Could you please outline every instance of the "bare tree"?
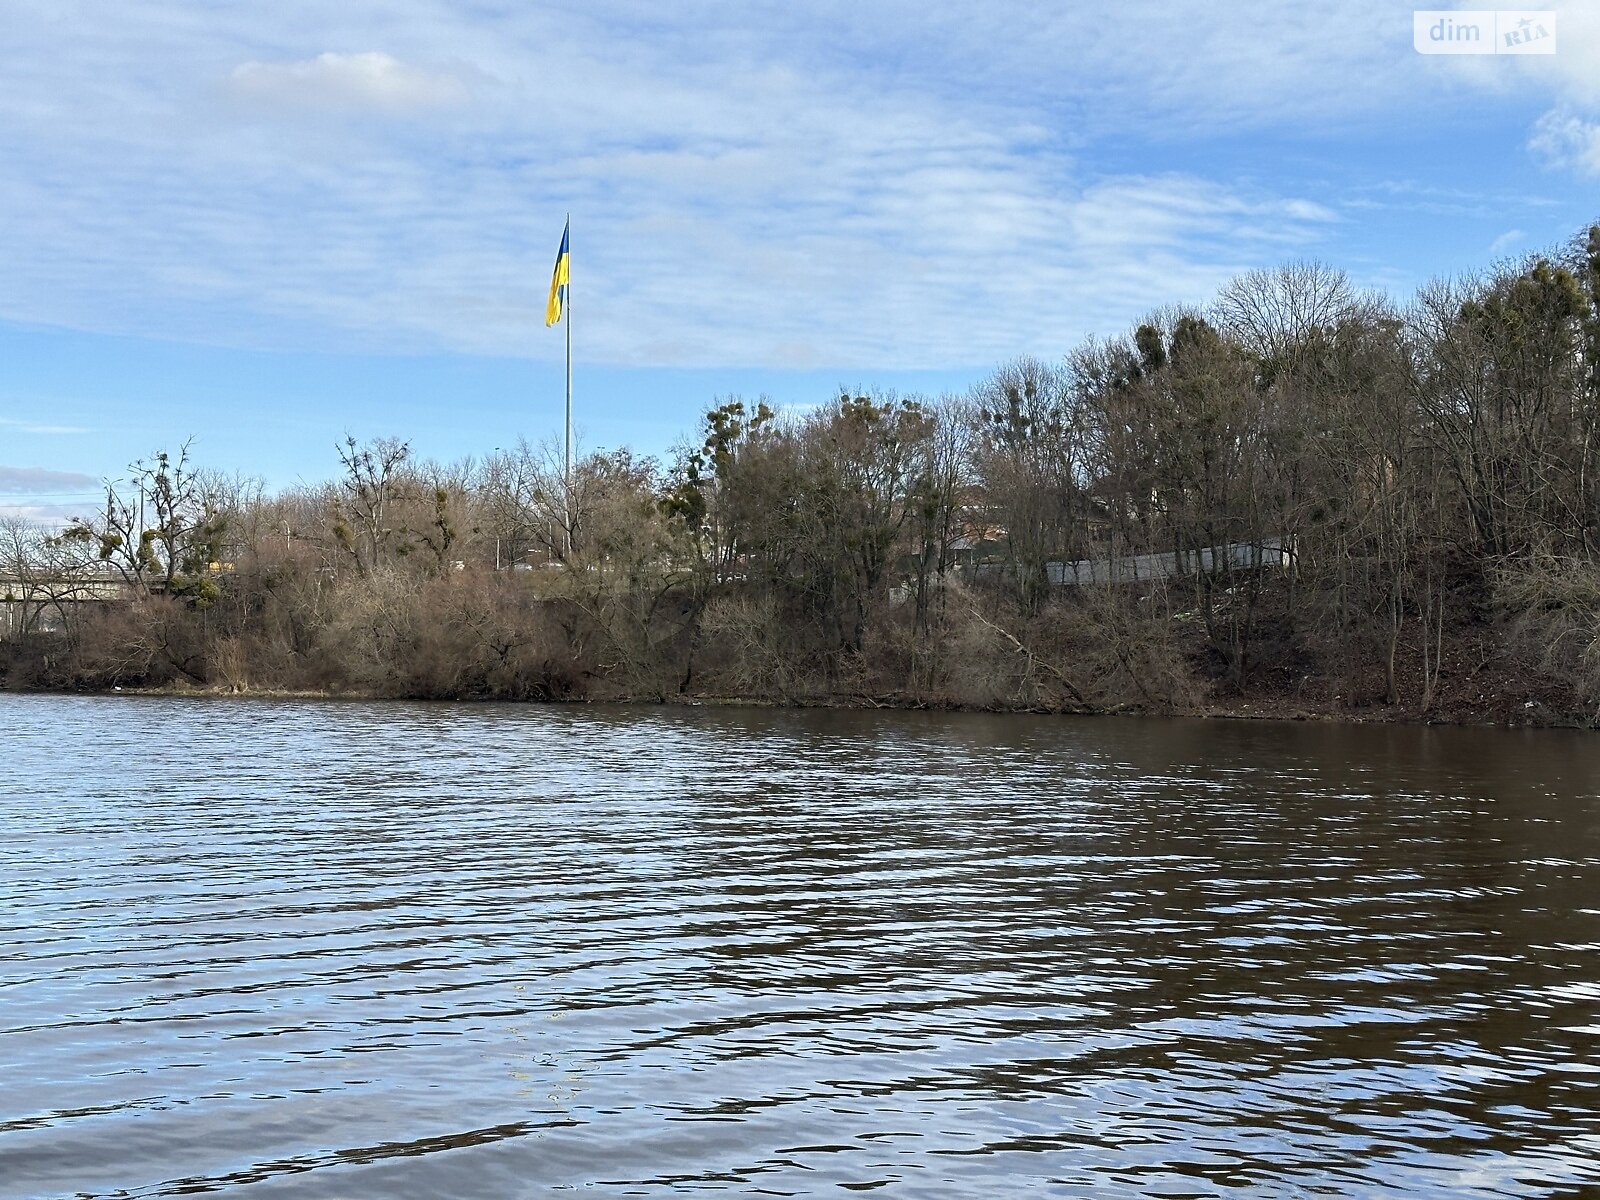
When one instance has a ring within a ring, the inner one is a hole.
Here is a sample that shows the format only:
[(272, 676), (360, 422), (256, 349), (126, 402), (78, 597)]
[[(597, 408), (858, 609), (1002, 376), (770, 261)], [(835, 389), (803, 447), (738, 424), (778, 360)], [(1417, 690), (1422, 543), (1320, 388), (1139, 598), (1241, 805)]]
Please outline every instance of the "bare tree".
[(222, 500), (213, 489), (219, 477), (196, 469), (190, 458), (191, 442), (185, 441), (175, 457), (164, 450), (130, 465), (128, 480), (107, 483), (104, 512), (93, 518), (75, 518), (62, 536), (73, 543), (92, 548), (96, 558), (142, 594), (183, 595), (208, 604), (218, 592), (215, 576), (230, 522)]
[(1, 632), (20, 637), (32, 636), (54, 613), (54, 622), (64, 629), (71, 629), (76, 604), (97, 597), (92, 563), (81, 541), (54, 535), (40, 525), (16, 515), (0, 516), (0, 600), (6, 601), (9, 620)]
[(362, 574), (371, 574), (394, 543), (395, 533), (389, 511), (401, 493), (404, 482), (401, 472), (411, 455), (409, 443), (395, 438), (378, 438), (360, 445), (348, 434), (337, 450), (344, 472), (337, 511), (332, 528), (334, 536)]

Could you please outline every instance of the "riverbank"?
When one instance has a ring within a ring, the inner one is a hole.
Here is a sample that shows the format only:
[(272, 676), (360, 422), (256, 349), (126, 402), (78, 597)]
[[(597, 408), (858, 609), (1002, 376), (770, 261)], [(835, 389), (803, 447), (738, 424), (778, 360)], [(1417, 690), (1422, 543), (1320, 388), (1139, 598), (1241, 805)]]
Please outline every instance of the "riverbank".
[(1559, 633), (1544, 609), (1520, 616), (1493, 606), (1464, 584), (1451, 597), (1457, 617), (1412, 640), (1358, 639), (1315, 619), (1286, 577), (1265, 582), (1252, 619), (1257, 630), (1241, 666), (1218, 652), (1216, 635), (1190, 610), (1157, 607), (1157, 591), (1064, 592), (1031, 610), (1000, 589), (951, 586), (921, 623), (910, 604), (883, 608), (857, 648), (796, 637), (786, 614), (737, 593), (697, 608), (692, 591), (669, 592), (644, 611), (622, 605), (620, 584), (587, 596), (538, 590), (542, 580), (468, 572), (412, 581), (348, 579), (301, 625), (241, 603), (235, 611), (163, 597), (91, 606), (70, 629), (0, 643), (0, 688), (17, 691), (453, 701), (574, 702), (1173, 716), (1361, 723), (1523, 727), (1591, 727), (1597, 722), (1588, 654), (1554, 650), (1583, 643)]
[[(609, 694), (524, 702), (556, 706), (599, 704), (650, 707), (691, 707), (781, 710), (834, 709), (961, 712), (997, 715), (1063, 715), (1121, 717), (1185, 717), (1204, 720), (1302, 722), (1371, 725), (1434, 725), (1459, 727), (1593, 729), (1596, 718), (1560, 708), (1559, 688), (1542, 680), (1542, 686), (1512, 694), (1466, 689), (1447, 693), (1427, 712), (1399, 704), (1348, 705), (1337, 696), (1306, 694), (1274, 697), (1245, 696), (1184, 709), (1152, 709), (1130, 704), (1099, 708), (964, 704), (897, 695), (815, 695), (783, 699), (767, 696), (701, 693), (652, 696)], [(449, 703), (506, 703), (505, 698), (492, 696), (422, 697), (369, 690), (296, 689), (171, 683), (153, 687), (67, 688), (3, 688), (26, 694), (109, 695), (220, 700), (237, 699), (329, 702), (333, 703), (430, 700)]]

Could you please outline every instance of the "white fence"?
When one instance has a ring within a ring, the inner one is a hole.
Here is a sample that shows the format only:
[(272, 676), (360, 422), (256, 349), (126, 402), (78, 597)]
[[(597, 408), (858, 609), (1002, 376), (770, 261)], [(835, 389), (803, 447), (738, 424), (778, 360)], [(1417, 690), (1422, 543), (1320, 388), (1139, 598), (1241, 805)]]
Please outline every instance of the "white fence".
[(1258, 544), (1238, 543), (1186, 553), (1146, 554), (1110, 559), (1046, 563), (1046, 569), (1050, 583), (1059, 586), (1074, 586), (1144, 582), (1228, 570), (1291, 569), (1295, 563), (1293, 549), (1281, 538), (1271, 538)]

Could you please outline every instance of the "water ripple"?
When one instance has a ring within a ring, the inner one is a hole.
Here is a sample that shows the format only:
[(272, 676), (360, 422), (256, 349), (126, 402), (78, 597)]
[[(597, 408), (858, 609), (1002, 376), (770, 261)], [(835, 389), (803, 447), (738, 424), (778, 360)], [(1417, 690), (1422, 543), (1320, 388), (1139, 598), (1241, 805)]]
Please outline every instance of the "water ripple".
[(777, 1196), (879, 1190), (915, 1197), (1542, 1196), (1600, 1189), (1600, 793), (1600, 747), (1576, 735), (946, 715), (335, 704), (0, 696), (0, 1197), (138, 1198), (248, 1191), (252, 1197), (635, 1195), (711, 1192)]

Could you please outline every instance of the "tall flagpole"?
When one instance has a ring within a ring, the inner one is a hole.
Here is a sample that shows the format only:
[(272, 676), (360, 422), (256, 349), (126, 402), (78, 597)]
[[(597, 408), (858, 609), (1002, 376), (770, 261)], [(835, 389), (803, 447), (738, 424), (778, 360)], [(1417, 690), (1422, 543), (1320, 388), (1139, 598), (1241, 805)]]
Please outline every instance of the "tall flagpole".
[(569, 558), (572, 550), (573, 505), (572, 500), (572, 462), (573, 444), (572, 421), (572, 378), (571, 281), (570, 212), (566, 221), (568, 274), (565, 290), (565, 302), (563, 307), (566, 329), (566, 396), (565, 419), (564, 485), (565, 501), (565, 548)]

